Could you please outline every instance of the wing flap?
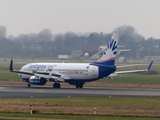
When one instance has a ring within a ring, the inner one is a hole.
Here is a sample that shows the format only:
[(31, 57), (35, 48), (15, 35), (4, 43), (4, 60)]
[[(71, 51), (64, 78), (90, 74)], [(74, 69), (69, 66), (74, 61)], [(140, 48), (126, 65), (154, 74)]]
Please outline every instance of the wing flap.
[[(47, 79), (53, 79), (54, 81), (63, 82), (64, 82), (64, 78), (61, 78), (61, 75), (57, 74), (53, 74), (53, 73), (50, 75), (43, 74), (41, 73), (42, 74), (36, 73), (33, 75), (40, 77), (46, 78)], [(51, 81), (52, 81), (53, 80), (51, 80)]]
[(35, 74), (30, 72), (18, 71), (14, 70), (9, 72), (13, 72), (23, 74), (29, 75), (33, 75)]

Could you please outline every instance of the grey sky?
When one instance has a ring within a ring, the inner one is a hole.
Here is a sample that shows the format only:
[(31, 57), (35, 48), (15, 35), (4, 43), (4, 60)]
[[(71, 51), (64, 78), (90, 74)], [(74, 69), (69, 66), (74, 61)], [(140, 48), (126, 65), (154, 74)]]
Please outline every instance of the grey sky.
[(69, 31), (85, 33), (83, 32), (112, 32), (116, 28), (120, 26), (126, 25), (130, 25), (134, 27), (139, 33), (147, 38), (150, 37), (160, 38), (160, 0), (0, 0), (0, 25), (6, 26), (7, 30), (7, 35), (12, 34), (16, 36), (23, 33), (25, 34), (32, 33), (37, 33), (41, 30), (45, 28), (51, 29), (53, 33), (64, 33)]

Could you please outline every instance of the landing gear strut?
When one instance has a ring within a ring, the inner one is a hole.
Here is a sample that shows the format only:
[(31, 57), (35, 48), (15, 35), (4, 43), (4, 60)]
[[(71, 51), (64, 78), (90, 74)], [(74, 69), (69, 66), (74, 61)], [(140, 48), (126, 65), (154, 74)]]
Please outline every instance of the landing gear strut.
[(31, 84), (28, 84), (27, 87), (31, 87)]
[(76, 88), (83, 88), (83, 84), (85, 83), (81, 82), (76, 82)]
[(60, 83), (59, 82), (55, 82), (53, 85), (53, 88), (60, 88)]

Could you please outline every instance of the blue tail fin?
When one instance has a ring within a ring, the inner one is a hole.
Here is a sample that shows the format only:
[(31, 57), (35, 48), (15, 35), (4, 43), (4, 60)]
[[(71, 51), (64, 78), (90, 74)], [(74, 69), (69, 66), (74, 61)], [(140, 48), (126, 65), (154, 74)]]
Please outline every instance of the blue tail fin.
[(113, 34), (110, 41), (109, 42), (108, 46), (107, 47), (102, 56), (98, 61), (91, 63), (91, 65), (102, 66), (113, 66), (115, 64), (115, 60), (117, 51), (118, 37), (118, 32), (116, 29), (113, 33)]

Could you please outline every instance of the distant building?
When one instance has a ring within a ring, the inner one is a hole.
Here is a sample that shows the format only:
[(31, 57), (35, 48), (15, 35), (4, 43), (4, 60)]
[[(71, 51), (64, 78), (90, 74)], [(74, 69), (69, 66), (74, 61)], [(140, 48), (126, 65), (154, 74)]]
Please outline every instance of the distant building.
[(145, 56), (145, 59), (148, 60), (152, 60), (152, 59), (160, 61), (160, 56)]
[(67, 55), (58, 55), (58, 58), (62, 58), (63, 59), (69, 58), (69, 56)]
[(79, 58), (79, 57), (83, 52), (80, 50), (74, 50), (76, 51), (72, 51), (71, 58)]

